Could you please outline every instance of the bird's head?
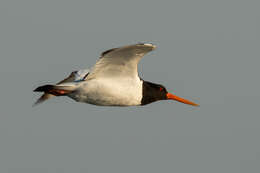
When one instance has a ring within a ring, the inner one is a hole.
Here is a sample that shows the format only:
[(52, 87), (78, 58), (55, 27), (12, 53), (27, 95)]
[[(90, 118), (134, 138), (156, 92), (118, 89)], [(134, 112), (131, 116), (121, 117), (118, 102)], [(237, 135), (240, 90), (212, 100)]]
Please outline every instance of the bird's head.
[(195, 106), (199, 106), (199, 105), (195, 103), (180, 97), (173, 94), (167, 91), (167, 90), (163, 85), (151, 83), (151, 82), (144, 81), (143, 84), (143, 96), (142, 103), (140, 104), (145, 105), (156, 101), (163, 100), (173, 100), (184, 103), (190, 105)]

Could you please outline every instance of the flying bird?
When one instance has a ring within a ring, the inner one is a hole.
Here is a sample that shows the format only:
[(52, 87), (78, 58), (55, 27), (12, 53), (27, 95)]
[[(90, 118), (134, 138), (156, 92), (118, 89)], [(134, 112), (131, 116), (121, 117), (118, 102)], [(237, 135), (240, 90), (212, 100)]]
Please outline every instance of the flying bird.
[(199, 106), (198, 104), (182, 98), (168, 92), (164, 86), (160, 84), (157, 84), (141, 79), (138, 74), (138, 64), (142, 57), (149, 52), (155, 49), (155, 45), (148, 43), (142, 43), (131, 45), (110, 49), (102, 53), (100, 58), (92, 68), (91, 70), (80, 70), (72, 72), (67, 78), (54, 85), (44, 85), (35, 89), (34, 92), (43, 92), (43, 95), (36, 101), (35, 105), (36, 105), (54, 96), (67, 96), (78, 102), (82, 102), (102, 106), (129, 106), (146, 105), (159, 100), (173, 100), (194, 106)]

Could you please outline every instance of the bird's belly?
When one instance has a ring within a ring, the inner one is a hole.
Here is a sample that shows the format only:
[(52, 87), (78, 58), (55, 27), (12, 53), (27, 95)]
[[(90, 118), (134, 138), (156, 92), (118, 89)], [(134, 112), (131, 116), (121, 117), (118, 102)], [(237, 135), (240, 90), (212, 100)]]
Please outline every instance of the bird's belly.
[(112, 81), (106, 82), (97, 82), (99, 81), (90, 83), (81, 88), (72, 95), (70, 95), (70, 97), (77, 101), (96, 105), (107, 106), (130, 106), (139, 105), (141, 104), (142, 94), (142, 84), (138, 83), (133, 84), (129, 83), (121, 82), (110, 82)]

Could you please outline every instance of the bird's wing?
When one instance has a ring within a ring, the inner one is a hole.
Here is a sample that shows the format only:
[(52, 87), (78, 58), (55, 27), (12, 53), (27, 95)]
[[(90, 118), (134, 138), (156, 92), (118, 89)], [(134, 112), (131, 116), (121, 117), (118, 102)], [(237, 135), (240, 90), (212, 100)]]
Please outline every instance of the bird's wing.
[(71, 72), (71, 73), (68, 77), (61, 81), (56, 84), (59, 84), (71, 82), (76, 82), (84, 80), (88, 75), (89, 73), (89, 69), (82, 69), (80, 70)]
[(136, 45), (132, 45), (116, 48), (111, 49), (106, 51), (102, 53), (100, 58), (97, 62), (93, 67), (87, 77), (86, 80), (90, 80), (94, 78), (107, 78), (116, 77), (114, 78), (123, 77), (127, 77), (136, 78), (138, 75), (138, 63), (143, 56), (147, 53), (155, 49), (156, 47), (155, 45), (149, 44), (134, 44)]
[(76, 82), (85, 80), (88, 75), (90, 70), (88, 69), (84, 69), (76, 71), (74, 73), (74, 80), (72, 81), (67, 81), (70, 82)]

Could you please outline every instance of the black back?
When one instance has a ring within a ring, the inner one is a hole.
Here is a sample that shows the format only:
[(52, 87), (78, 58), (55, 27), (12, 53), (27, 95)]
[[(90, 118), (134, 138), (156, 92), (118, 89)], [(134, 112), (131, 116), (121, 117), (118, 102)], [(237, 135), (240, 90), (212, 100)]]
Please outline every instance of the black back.
[(167, 91), (164, 86), (157, 84), (146, 81), (143, 81), (143, 87), (142, 92), (143, 92), (142, 96), (141, 105), (145, 105), (159, 100), (165, 100), (167, 99), (166, 94), (167, 96)]

